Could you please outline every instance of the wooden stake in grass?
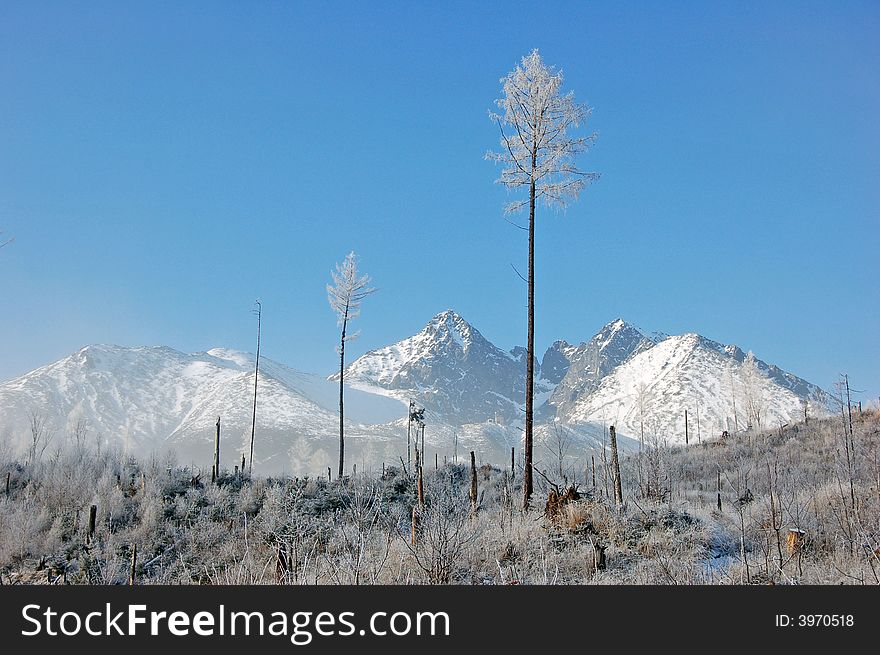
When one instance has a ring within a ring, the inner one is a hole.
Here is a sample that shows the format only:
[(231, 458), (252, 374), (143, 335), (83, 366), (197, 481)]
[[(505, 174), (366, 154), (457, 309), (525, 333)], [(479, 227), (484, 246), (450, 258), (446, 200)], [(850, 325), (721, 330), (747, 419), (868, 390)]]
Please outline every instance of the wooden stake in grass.
[(418, 501), (418, 505), (420, 510), (424, 508), (424, 495), (423, 472), (423, 467), (419, 465), (418, 470), (417, 491)]
[(87, 543), (91, 543), (95, 532), (97, 507), (96, 505), (91, 505), (89, 510), (88, 531)]
[(793, 556), (801, 550), (806, 533), (798, 528), (793, 528), (788, 531), (786, 543), (788, 555)]
[(610, 426), (611, 460), (614, 490), (614, 494), (615, 504), (619, 506), (623, 503), (621, 477), (620, 472), (618, 450), (616, 435), (616, 431), (614, 426)]
[(686, 445), (689, 445), (689, 441), (688, 420), (688, 411), (686, 408), (684, 413), (685, 435), (685, 439)]
[(136, 575), (137, 553), (137, 545), (135, 542), (132, 546), (132, 551), (130, 565), (129, 586), (134, 586), (136, 581)]
[(9, 497), (10, 493), (10, 484), (11, 472), (8, 471), (6, 477), (5, 489), (5, 493), (6, 497)]
[(216, 479), (219, 479), (220, 465), (220, 439), (221, 421), (219, 416), (216, 423), (214, 458), (214, 474)]
[(605, 553), (607, 546), (606, 546), (597, 542), (594, 545), (595, 566), (597, 571), (606, 570), (606, 558)]
[(717, 476), (717, 508), (718, 512), (722, 511), (721, 487), (721, 475), (719, 470)]
[(411, 545), (416, 546), (418, 539), (418, 530), (419, 526), (418, 519), (418, 506), (414, 505), (412, 509), (411, 537)]
[(471, 469), (471, 477), (470, 494), (471, 510), (474, 515), (477, 511), (477, 500), (478, 488), (476, 464), (474, 451), (470, 451)]
[(595, 456), (591, 454), (592, 476), (592, 486), (595, 491), (596, 488), (596, 473)]
[(511, 479), (512, 481), (515, 477), (515, 447), (511, 447), (511, 466), (510, 470), (511, 474)]

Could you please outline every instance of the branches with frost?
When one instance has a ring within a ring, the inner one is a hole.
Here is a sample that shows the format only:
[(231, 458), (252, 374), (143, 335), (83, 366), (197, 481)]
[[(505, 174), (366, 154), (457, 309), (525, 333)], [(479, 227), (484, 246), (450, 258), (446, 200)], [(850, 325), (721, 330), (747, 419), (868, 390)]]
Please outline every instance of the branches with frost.
[[(330, 306), (336, 312), (338, 325), (345, 327), (348, 322), (359, 315), (362, 301), (377, 290), (370, 286), (371, 278), (367, 275), (360, 275), (358, 271), (357, 258), (356, 254), (352, 251), (346, 257), (342, 263), (336, 265), (336, 270), (331, 272), (332, 283), (326, 286)], [(343, 337), (347, 341), (356, 338), (357, 333)]]
[[(563, 74), (545, 65), (536, 49), (522, 59), (521, 65), (501, 80), (504, 96), (495, 101), (500, 112), (490, 112), (490, 117), (499, 126), (501, 151), (487, 153), (486, 158), (504, 166), (497, 182), (510, 189), (528, 186), (534, 181), (536, 199), (542, 199), (546, 205), (564, 208), (591, 182), (599, 178), (599, 173), (582, 171), (575, 164), (575, 156), (588, 149), (597, 138), (597, 133), (576, 137), (569, 133), (586, 122), (592, 111), (590, 107), (575, 102), (573, 93), (562, 94)], [(526, 198), (511, 202), (506, 208), (507, 213), (516, 212), (529, 204)]]

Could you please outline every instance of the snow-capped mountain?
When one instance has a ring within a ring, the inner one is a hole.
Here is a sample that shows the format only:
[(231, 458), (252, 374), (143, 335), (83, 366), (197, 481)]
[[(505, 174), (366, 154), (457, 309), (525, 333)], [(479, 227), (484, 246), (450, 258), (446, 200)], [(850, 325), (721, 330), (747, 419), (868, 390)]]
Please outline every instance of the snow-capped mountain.
[[(689, 411), (695, 434), (716, 436), (726, 429), (744, 428), (752, 422), (744, 397), (743, 365), (746, 355), (736, 345), (726, 346), (693, 334), (674, 336), (645, 332), (619, 318), (609, 323), (590, 339), (575, 346), (558, 340), (545, 352), (540, 366), (536, 366), (536, 423), (545, 427), (563, 425), (583, 438), (600, 438), (607, 425), (616, 425), (619, 435), (640, 440), (649, 424), (651, 437), (673, 442), (684, 442), (684, 411)], [(345, 378), (357, 388), (402, 399), (412, 398), (445, 423), (455, 425), (486, 423), (520, 425), (523, 413), (525, 351), (519, 347), (508, 353), (494, 346), (460, 316), (449, 310), (435, 316), (418, 335), (366, 354), (348, 366)], [(821, 408), (823, 392), (816, 386), (761, 360), (755, 361), (762, 374), (753, 395), (760, 408), (761, 427), (775, 427), (802, 415), (804, 402), (811, 401), (816, 412)]]
[(525, 390), (525, 348), (515, 348), (509, 352), (503, 351), (490, 342), (475, 328), (453, 311), (447, 310), (433, 317), (420, 333), (389, 346), (368, 352), (347, 367), (345, 375), (347, 383), (355, 387), (391, 396), (407, 402), (411, 399), (443, 418), (444, 422), (461, 425), (486, 421), (509, 422), (521, 416)]
[[(221, 417), (221, 464), (231, 469), (248, 450), (253, 412), (254, 358), (248, 354), (221, 348), (189, 355), (166, 347), (125, 347), (99, 345), (86, 347), (59, 361), (0, 385), (0, 435), (18, 445), (29, 438), (31, 417), (39, 417), (59, 445), (82, 419), (92, 441), (115, 445), (136, 456), (173, 449), (183, 462), (203, 464), (211, 460), (216, 419)], [(339, 417), (334, 406), (337, 390), (323, 378), (298, 371), (261, 357), (254, 463), (264, 472), (293, 471), (310, 467), (321, 471), (332, 463)], [(388, 421), (406, 412), (398, 402), (350, 390), (348, 415), (355, 420), (364, 416), (373, 423)], [(364, 437), (380, 447), (390, 435), (371, 427), (349, 421), (353, 454)]]
[[(802, 416), (805, 400), (820, 412), (823, 393), (818, 387), (774, 366), (755, 360), (760, 374), (750, 382), (744, 376), (746, 355), (738, 346), (719, 344), (693, 333), (676, 336), (648, 334), (618, 318), (578, 346), (557, 340), (536, 365), (536, 460), (553, 459), (553, 447), (563, 432), (571, 462), (604, 446), (607, 425), (616, 425), (623, 449), (636, 446), (639, 439), (684, 443), (684, 411), (689, 411), (691, 440), (717, 436), (723, 430), (744, 429), (752, 420), (747, 398), (760, 405), (760, 427), (774, 427)], [(20, 449), (30, 440), (30, 421), (37, 416), (61, 445), (79, 422), (87, 427), (89, 439), (141, 456), (173, 449), (181, 461), (210, 469), (215, 421), (221, 417), (221, 462), (230, 470), (248, 449), (253, 408), (254, 358), (249, 354), (220, 348), (189, 355), (166, 347), (89, 346), (59, 361), (0, 384), (0, 438)], [(406, 405), (411, 399), (426, 409), (426, 455), (441, 460), (475, 450), (481, 462), (508, 463), (512, 446), (519, 454), (523, 428), (525, 352), (520, 346), (508, 352), (492, 344), (476, 328), (449, 309), (435, 316), (418, 334), (360, 357), (346, 368), (346, 449), (348, 466), (379, 467), (406, 455)], [(336, 460), (338, 432), (338, 381), (304, 373), (265, 358), (261, 358), (254, 463), (260, 473), (324, 474)]]
[[(812, 402), (817, 412), (823, 392), (816, 386), (757, 360), (758, 369), (764, 373), (751, 383), (744, 376), (742, 351), (734, 347), (724, 346), (692, 333), (669, 337), (647, 347), (640, 348), (601, 379), (593, 391), (576, 395), (560, 408), (558, 415), (561, 420), (574, 425), (599, 421), (616, 425), (619, 432), (634, 438), (659, 439), (681, 443), (685, 441), (685, 409), (689, 415), (689, 435), (691, 440), (718, 436), (721, 432), (749, 426), (766, 428), (777, 427), (802, 416), (805, 401)], [(752, 396), (760, 409), (759, 418), (754, 418), (747, 399)], [(750, 383), (755, 389), (746, 389)]]
[(660, 338), (649, 336), (620, 318), (606, 325), (587, 342), (574, 347), (564, 342), (557, 342), (544, 354), (544, 361), (550, 360), (554, 366), (542, 366), (542, 377), (549, 377), (548, 382), (557, 382), (554, 390), (541, 410), (543, 416), (567, 415), (578, 399), (587, 396), (597, 389), (603, 378), (637, 354), (654, 346)]

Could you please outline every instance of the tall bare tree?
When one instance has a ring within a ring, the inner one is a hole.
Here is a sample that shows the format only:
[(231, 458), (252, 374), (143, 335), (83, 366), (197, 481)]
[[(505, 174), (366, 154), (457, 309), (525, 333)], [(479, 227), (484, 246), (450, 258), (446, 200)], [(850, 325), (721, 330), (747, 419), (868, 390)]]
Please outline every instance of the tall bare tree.
[(257, 391), (261, 341), (261, 320), (262, 306), (260, 300), (255, 300), (256, 308), (254, 311), (258, 319), (257, 342), (255, 361), (254, 397), (253, 404), (252, 429), (250, 444), (248, 464), (248, 475), (252, 475), (254, 446), (255, 431), (257, 404)]
[(359, 275), (356, 255), (352, 250), (342, 263), (336, 265), (336, 270), (331, 272), (332, 283), (326, 286), (330, 307), (337, 313), (337, 323), (341, 328), (340, 344), (338, 350), (340, 357), (339, 386), (339, 454), (338, 477), (342, 478), (344, 470), (344, 369), (345, 343), (357, 337), (357, 333), (347, 334), (348, 323), (359, 315), (362, 301), (377, 290), (370, 286), (371, 280), (369, 275)]
[(579, 170), (574, 163), (575, 156), (584, 151), (595, 141), (597, 134), (575, 137), (568, 132), (584, 124), (592, 111), (588, 106), (575, 103), (573, 93), (563, 94), (561, 90), (563, 79), (561, 71), (556, 72), (544, 63), (538, 51), (534, 50), (509, 74), (501, 79), (503, 96), (496, 101), (499, 112), (489, 114), (500, 130), (501, 151), (487, 153), (486, 158), (505, 166), (497, 182), (512, 190), (528, 189), (528, 196), (510, 203), (506, 208), (507, 214), (529, 208), (528, 233), (528, 324), (525, 402), (523, 508), (528, 507), (532, 493), (534, 359), (534, 253), (536, 204), (540, 201), (551, 207), (564, 208), (599, 174)]

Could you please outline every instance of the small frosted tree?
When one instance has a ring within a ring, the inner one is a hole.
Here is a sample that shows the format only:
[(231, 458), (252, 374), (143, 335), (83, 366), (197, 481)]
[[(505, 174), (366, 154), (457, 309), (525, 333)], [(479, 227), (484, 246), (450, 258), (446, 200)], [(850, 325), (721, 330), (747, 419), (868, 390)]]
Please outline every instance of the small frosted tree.
[(339, 451), (338, 478), (342, 478), (344, 470), (344, 379), (345, 343), (357, 337), (358, 333), (347, 334), (348, 323), (359, 315), (362, 301), (377, 290), (370, 286), (371, 280), (368, 275), (360, 275), (358, 271), (356, 253), (350, 252), (342, 263), (336, 265), (336, 270), (331, 272), (332, 283), (326, 286), (330, 306), (336, 312), (338, 325), (341, 329), (341, 336), (338, 351), (340, 358), (339, 383)]
[(575, 103), (573, 93), (562, 94), (563, 76), (543, 62), (537, 49), (522, 59), (521, 64), (501, 80), (503, 96), (495, 102), (500, 112), (489, 114), (500, 130), (501, 151), (487, 153), (486, 158), (504, 165), (497, 182), (514, 191), (528, 189), (528, 194), (508, 204), (505, 212), (512, 213), (528, 208), (528, 278), (528, 323), (525, 401), (523, 507), (528, 507), (533, 490), (532, 466), (533, 451), (534, 329), (534, 252), (536, 203), (541, 202), (551, 207), (564, 208), (599, 174), (579, 170), (575, 164), (575, 156), (587, 149), (596, 138), (595, 134), (576, 137), (568, 133), (586, 122), (592, 110), (587, 106)]

